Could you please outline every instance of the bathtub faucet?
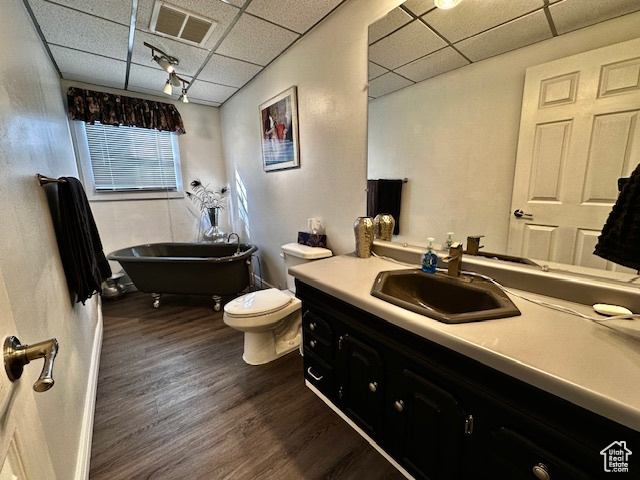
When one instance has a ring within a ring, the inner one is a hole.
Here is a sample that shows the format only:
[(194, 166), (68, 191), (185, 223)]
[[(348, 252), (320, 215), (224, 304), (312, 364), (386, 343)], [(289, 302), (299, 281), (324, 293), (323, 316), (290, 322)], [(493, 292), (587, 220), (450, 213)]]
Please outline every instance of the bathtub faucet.
[(237, 247), (235, 254), (235, 255), (239, 255), (240, 253), (240, 241), (239, 236), (237, 233), (233, 232), (228, 235), (227, 242), (228, 244), (231, 240), (231, 237), (234, 236), (236, 237), (236, 241)]

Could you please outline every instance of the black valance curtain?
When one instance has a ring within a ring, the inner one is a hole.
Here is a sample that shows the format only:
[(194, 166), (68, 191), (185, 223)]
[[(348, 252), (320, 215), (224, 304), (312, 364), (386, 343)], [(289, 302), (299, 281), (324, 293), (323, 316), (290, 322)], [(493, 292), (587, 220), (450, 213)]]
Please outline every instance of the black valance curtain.
[(83, 89), (75, 87), (69, 87), (67, 94), (68, 100), (69, 116), (71, 120), (77, 120), (92, 124), (99, 122), (106, 125), (119, 125), (175, 132), (179, 134), (186, 134), (182, 119), (176, 107), (171, 104), (107, 93)]

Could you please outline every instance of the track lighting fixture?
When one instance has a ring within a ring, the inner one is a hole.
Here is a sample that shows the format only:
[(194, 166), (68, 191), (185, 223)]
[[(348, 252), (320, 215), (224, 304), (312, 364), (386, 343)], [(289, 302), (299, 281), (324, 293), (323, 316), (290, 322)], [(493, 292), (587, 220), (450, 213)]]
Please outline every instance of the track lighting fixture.
[[(179, 65), (179, 60), (176, 58), (167, 54), (161, 50), (154, 46), (144, 41), (145, 46), (151, 49), (152, 56), (152, 60), (156, 62), (160, 66), (168, 73), (173, 73), (175, 70), (175, 66)], [(160, 56), (154, 54), (157, 52)]]
[[(173, 92), (173, 87), (180, 87), (182, 84), (182, 94), (179, 99), (180, 100), (185, 103), (189, 103), (187, 96), (187, 90), (186, 85), (191, 83), (178, 76), (175, 71), (175, 66), (179, 65), (179, 60), (176, 58), (167, 54), (153, 45), (144, 42), (145, 46), (151, 49), (152, 56), (152, 60), (162, 67), (169, 75), (169, 77), (164, 86), (163, 93), (171, 96)], [(162, 56), (155, 55), (156, 52)]]

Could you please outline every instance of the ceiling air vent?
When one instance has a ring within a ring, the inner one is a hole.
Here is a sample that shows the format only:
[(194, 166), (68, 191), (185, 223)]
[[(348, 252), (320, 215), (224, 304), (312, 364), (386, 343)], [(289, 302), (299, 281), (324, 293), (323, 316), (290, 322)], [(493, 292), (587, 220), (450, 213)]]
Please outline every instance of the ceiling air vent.
[(151, 19), (150, 30), (157, 34), (176, 39), (194, 45), (203, 46), (210, 36), (217, 24), (217, 22), (192, 13), (161, 1), (156, 1), (154, 7)]

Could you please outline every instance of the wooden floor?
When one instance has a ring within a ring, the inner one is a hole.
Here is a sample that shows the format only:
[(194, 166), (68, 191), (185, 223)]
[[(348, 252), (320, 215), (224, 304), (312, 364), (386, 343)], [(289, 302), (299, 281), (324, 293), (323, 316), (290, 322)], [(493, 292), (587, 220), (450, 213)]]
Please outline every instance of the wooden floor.
[(166, 296), (160, 309), (152, 308), (150, 295), (130, 293), (122, 299), (103, 302), (104, 336), (99, 375), (90, 474), (90, 480), (169, 479), (402, 479), (401, 475), (327, 406), (304, 386), (301, 357), (296, 351), (265, 366), (248, 366), (242, 361), (243, 335), (223, 324), (221, 312), (215, 313), (209, 298)]

